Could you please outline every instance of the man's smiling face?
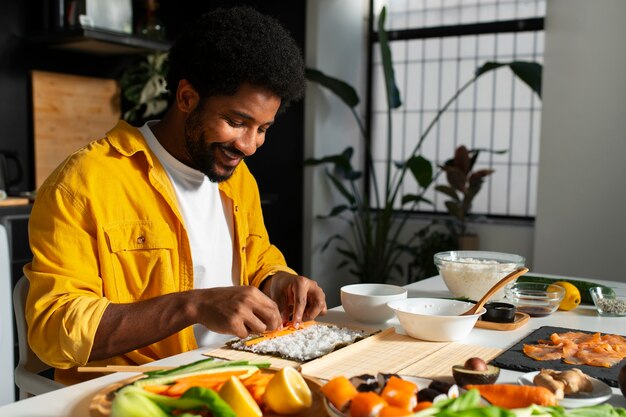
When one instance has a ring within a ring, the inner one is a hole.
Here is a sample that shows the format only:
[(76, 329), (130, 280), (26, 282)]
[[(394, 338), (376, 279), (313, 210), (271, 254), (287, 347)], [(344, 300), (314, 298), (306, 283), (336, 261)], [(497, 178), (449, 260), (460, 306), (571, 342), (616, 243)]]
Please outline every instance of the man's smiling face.
[(234, 95), (226, 96), (214, 96), (201, 100), (197, 107), (190, 113), (185, 123), (184, 140), (187, 164), (205, 174), (213, 183), (228, 180), (243, 158), (250, 156), (264, 143), (266, 131), (273, 123), (281, 102), (279, 97), (267, 89), (244, 83)]

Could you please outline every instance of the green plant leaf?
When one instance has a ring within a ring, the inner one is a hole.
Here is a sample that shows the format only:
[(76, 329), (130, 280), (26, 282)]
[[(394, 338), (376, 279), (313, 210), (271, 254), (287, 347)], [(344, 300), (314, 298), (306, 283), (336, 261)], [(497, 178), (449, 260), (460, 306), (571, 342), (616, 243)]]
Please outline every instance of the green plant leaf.
[(347, 249), (344, 249), (338, 246), (337, 251), (346, 257), (354, 261), (355, 262), (357, 262), (357, 257), (355, 253)]
[(462, 219), (464, 218), (464, 213), (460, 205), (459, 204), (452, 201), (446, 201), (445, 204), (447, 208), (449, 213), (453, 216), (457, 218)]
[(541, 98), (542, 78), (542, 65), (536, 62), (516, 61), (505, 63), (491, 61), (484, 64), (475, 71), (475, 76), (478, 77), (488, 72), (504, 66), (509, 66), (513, 73), (524, 82)]
[(421, 195), (409, 194), (407, 194), (403, 196), (401, 201), (403, 205), (412, 202), (421, 202), (426, 203), (432, 205), (432, 201), (426, 198)]
[(329, 177), (332, 183), (335, 187), (349, 202), (352, 206), (355, 202), (355, 196), (346, 189), (343, 185), (337, 178), (337, 177), (330, 173), (331, 172), (326, 171), (327, 176)]
[(431, 162), (427, 159), (420, 155), (413, 155), (406, 163), (411, 172), (418, 183), (422, 188), (427, 188), (432, 181), (433, 177), (433, 170)]
[(398, 108), (402, 104), (399, 90), (396, 83), (388, 37), (385, 27), (386, 11), (386, 7), (383, 7), (378, 20), (378, 34), (383, 70), (387, 94), (387, 102), (390, 109)]
[(309, 80), (315, 82), (328, 89), (338, 97), (349, 107), (354, 108), (359, 104), (360, 99), (355, 89), (347, 83), (339, 79), (329, 76), (318, 70), (309, 68), (305, 68), (305, 77)]
[(304, 164), (314, 166), (324, 164), (333, 164), (333, 171), (336, 176), (340, 178), (352, 181), (359, 179), (362, 175), (362, 173), (354, 170), (351, 164), (351, 158), (353, 154), (353, 147), (348, 147), (340, 154), (332, 155), (317, 159), (315, 158), (311, 158), (305, 159)]
[(320, 219), (325, 219), (335, 217), (347, 210), (350, 210), (350, 206), (344, 205), (338, 205), (340, 206), (335, 206), (328, 215), (322, 216), (316, 216)]
[(514, 61), (509, 65), (512, 71), (523, 81), (541, 98), (542, 96), (542, 65), (535, 62)]

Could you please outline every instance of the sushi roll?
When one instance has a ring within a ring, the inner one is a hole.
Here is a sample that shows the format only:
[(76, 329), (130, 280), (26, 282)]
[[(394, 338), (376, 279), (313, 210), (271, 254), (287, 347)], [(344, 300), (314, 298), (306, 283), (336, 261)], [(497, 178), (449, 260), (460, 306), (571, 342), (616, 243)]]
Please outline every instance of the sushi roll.
[(356, 394), (352, 400), (350, 406), (350, 417), (377, 417), (383, 408), (388, 405), (382, 397), (373, 392), (361, 392)]
[(413, 410), (417, 404), (418, 397), (417, 399), (418, 386), (414, 383), (400, 378), (396, 376), (391, 376), (381, 394), (382, 398), (390, 405), (396, 407), (401, 408), (409, 412)]
[(358, 392), (357, 390), (350, 380), (343, 376), (337, 376), (326, 383), (321, 389), (322, 392), (326, 397), (330, 403), (334, 405), (339, 411), (344, 412), (348, 409), (351, 400), (356, 396)]

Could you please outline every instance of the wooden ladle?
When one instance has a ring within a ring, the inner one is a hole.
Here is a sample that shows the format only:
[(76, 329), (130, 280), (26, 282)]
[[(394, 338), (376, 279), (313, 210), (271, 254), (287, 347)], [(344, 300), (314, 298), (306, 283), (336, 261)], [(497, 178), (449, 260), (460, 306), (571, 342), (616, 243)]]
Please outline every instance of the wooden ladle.
[(500, 289), (509, 282), (524, 274), (530, 270), (525, 267), (521, 267), (507, 275), (491, 287), (481, 299), (472, 307), (464, 313), (460, 314), (461, 316), (468, 315), (472, 315), (476, 314), (491, 297)]

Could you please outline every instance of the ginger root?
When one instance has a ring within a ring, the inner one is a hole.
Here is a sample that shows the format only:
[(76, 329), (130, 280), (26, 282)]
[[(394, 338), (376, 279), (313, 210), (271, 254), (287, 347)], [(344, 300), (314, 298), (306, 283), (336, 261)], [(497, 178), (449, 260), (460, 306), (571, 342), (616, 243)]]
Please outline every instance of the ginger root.
[(573, 368), (574, 369), (563, 371), (557, 371), (549, 369), (542, 369), (539, 374), (536, 375), (533, 381), (535, 385), (546, 387), (553, 392), (558, 399), (562, 399), (565, 394), (574, 394), (580, 392), (589, 392), (593, 391), (593, 386), (588, 376), (579, 369)]

